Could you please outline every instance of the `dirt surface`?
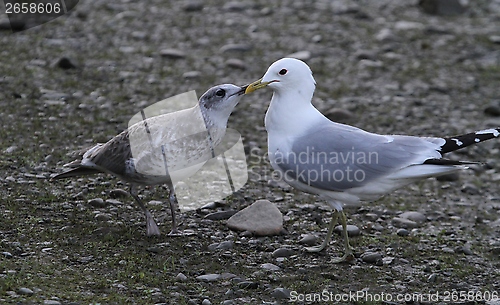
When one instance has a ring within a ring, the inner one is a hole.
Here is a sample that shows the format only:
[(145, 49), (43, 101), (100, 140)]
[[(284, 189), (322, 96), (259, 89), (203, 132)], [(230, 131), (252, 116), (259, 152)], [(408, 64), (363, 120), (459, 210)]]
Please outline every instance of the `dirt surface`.
[[(69, 14), (43, 25), (13, 34), (5, 29), (0, 32), (0, 304), (234, 304), (315, 303), (310, 298), (321, 296), (324, 303), (360, 304), (500, 304), (487, 300), (500, 293), (500, 141), (492, 140), (450, 155), (454, 159), (486, 162), (444, 182), (431, 179), (409, 186), (377, 201), (348, 211), (349, 223), (361, 229), (361, 235), (351, 239), (357, 258), (346, 264), (331, 264), (331, 259), (344, 251), (340, 237), (335, 235), (328, 250), (318, 254), (304, 253), (302, 237), (322, 242), (331, 213), (316, 197), (296, 191), (273, 180), (266, 156), (267, 146), (263, 120), (272, 92), (264, 89), (244, 98), (229, 121), (229, 127), (241, 132), (248, 156), (249, 180), (244, 188), (219, 203), (216, 208), (182, 213), (180, 226), (185, 236), (146, 238), (144, 216), (129, 197), (112, 198), (111, 190), (128, 188), (112, 176), (98, 176), (53, 183), (46, 178), (61, 171), (63, 164), (73, 160), (69, 153), (107, 140), (127, 127), (128, 120), (141, 109), (160, 100), (193, 89), (200, 95), (211, 86), (223, 83), (245, 84), (261, 77), (272, 62), (293, 53), (307, 61), (318, 84), (313, 102), (320, 110), (353, 125), (376, 133), (445, 136), (500, 126), (500, 90), (500, 1), (468, 1), (465, 11), (453, 16), (427, 14), (415, 1), (257, 1), (96, 1), (81, 1)], [(207, 213), (242, 209), (260, 198), (273, 201), (284, 215), (284, 235), (257, 237), (228, 230), (224, 220), (203, 219)], [(146, 188), (139, 193), (148, 203), (164, 234), (170, 230), (169, 211), (164, 188)], [(423, 224), (402, 231), (392, 220), (403, 211), (421, 212), (425, 217)], [(88, 202), (101, 197), (105, 204), (98, 209)], [(0, 20), (5, 25), (7, 17), (1, 4)]]

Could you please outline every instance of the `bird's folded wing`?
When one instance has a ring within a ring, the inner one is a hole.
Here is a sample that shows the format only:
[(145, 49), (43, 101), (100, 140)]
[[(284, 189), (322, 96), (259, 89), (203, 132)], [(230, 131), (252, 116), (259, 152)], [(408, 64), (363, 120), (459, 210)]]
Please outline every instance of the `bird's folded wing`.
[[(272, 162), (280, 168), (288, 177), (314, 187), (325, 190), (340, 191), (363, 186), (367, 184), (394, 174), (401, 170), (413, 165), (420, 165), (428, 159), (438, 159), (442, 157), (438, 151), (442, 140), (438, 138), (425, 138), (405, 136), (388, 136), (369, 133), (357, 128), (345, 128), (340, 124), (323, 124), (312, 128), (303, 136), (293, 139), (290, 152), (276, 152), (270, 156)], [(416, 171), (415, 177), (426, 175), (420, 171)]]

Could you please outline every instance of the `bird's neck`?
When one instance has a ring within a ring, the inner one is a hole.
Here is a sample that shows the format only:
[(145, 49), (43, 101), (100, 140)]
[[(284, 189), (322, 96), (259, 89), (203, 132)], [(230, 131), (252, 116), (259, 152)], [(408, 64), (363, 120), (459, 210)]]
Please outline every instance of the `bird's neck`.
[(300, 135), (302, 130), (306, 130), (310, 126), (318, 121), (325, 118), (311, 103), (313, 92), (302, 91), (298, 90), (288, 90), (285, 92), (274, 92), (271, 101), (271, 103), (265, 117), (265, 123), (266, 129), (269, 135), (281, 136), (283, 137), (288, 134)]
[(197, 104), (198, 109), (202, 114), (206, 129), (209, 133), (212, 139), (213, 140), (218, 143), (220, 139), (224, 136), (226, 129), (228, 119), (229, 115), (201, 107)]

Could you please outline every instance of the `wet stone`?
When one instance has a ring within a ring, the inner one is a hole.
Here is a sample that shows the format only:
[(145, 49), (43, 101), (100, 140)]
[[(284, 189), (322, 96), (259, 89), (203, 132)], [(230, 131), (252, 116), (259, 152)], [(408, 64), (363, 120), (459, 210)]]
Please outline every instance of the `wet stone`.
[(290, 299), (291, 291), (291, 290), (284, 288), (275, 288), (271, 294), (272, 297), (276, 299)]
[(280, 249), (276, 249), (272, 254), (272, 257), (276, 258), (283, 257), (289, 257), (293, 255), (294, 255), (295, 251), (291, 250), (293, 249), (283, 248), (278, 248)]
[(95, 198), (88, 201), (88, 204), (94, 207), (95, 208), (105, 208), (107, 205), (103, 199), (101, 198)]
[[(358, 236), (361, 234), (361, 231), (357, 226), (353, 225), (347, 225), (346, 230), (347, 228), (347, 233), (349, 237), (353, 237)], [(341, 225), (339, 225), (334, 228), (334, 231), (339, 234), (342, 234), (343, 229)]]
[(376, 252), (371, 252), (370, 251), (363, 253), (361, 256), (361, 258), (364, 262), (372, 264), (378, 264), (379, 262), (382, 263), (382, 256), (380, 253)]
[(410, 229), (418, 227), (418, 226), (417, 222), (408, 219), (397, 217), (396, 217), (392, 219), (392, 222), (395, 227), (401, 228)]
[(33, 290), (32, 290), (28, 288), (23, 288), (25, 287), (18, 289), (18, 294), (23, 295), (30, 295), (34, 294)]
[(401, 228), (399, 229), (398, 229), (396, 233), (399, 236), (403, 236), (401, 237), (408, 236), (410, 232), (407, 229)]
[(220, 274), (204, 274), (206, 275), (201, 275), (196, 277), (197, 280), (200, 281), (204, 281), (209, 282), (216, 281), (221, 277)]
[(311, 234), (305, 234), (299, 241), (299, 243), (305, 245), (310, 246), (315, 245), (317, 241), (317, 237), (315, 235)]

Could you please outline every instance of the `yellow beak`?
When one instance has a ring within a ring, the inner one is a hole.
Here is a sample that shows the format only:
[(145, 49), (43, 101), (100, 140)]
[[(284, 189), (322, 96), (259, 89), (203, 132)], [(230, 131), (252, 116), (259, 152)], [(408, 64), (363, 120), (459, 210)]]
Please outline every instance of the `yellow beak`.
[(262, 82), (262, 78), (248, 85), (245, 91), (245, 94), (248, 94), (253, 92), (259, 89), (266, 87), (270, 82)]

